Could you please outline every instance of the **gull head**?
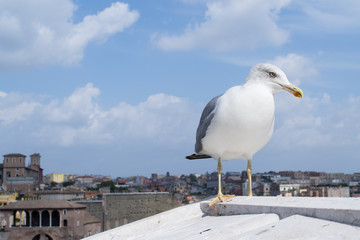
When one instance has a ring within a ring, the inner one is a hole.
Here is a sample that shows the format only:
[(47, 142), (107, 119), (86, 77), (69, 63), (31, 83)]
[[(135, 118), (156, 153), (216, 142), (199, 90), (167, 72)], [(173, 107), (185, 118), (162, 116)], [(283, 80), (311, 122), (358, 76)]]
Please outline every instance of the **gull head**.
[(273, 93), (280, 92), (278, 91), (284, 90), (292, 94), (297, 97), (302, 98), (303, 94), (302, 90), (296, 86), (289, 82), (285, 74), (281, 69), (276, 66), (272, 64), (266, 63), (261, 63), (254, 66), (250, 71), (246, 79), (246, 83), (261, 83), (269, 86)]

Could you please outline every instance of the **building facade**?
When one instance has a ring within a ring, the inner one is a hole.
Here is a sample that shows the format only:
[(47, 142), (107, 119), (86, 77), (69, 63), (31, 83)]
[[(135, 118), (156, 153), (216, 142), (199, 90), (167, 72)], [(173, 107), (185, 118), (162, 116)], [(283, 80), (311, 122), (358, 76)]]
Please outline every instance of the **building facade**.
[(35, 153), (30, 156), (30, 163), (26, 166), (26, 156), (22, 154), (16, 153), (4, 155), (3, 164), (0, 164), (0, 185), (3, 191), (12, 192), (16, 192), (21, 193), (25, 195), (32, 195), (34, 190), (39, 188), (40, 184), (43, 183), (43, 170), (40, 166), (40, 159), (41, 157), (39, 153)]
[(83, 200), (77, 202), (86, 206), (88, 212), (92, 215), (101, 220), (102, 224), (102, 231), (108, 230), (113, 228), (145, 218), (174, 208), (180, 206), (180, 205), (176, 198), (171, 194), (166, 192), (150, 192), (146, 193), (111, 193), (99, 194), (99, 200), (95, 201), (93, 200), (87, 201)]
[(51, 173), (50, 176), (50, 180), (49, 180), (50, 182), (61, 183), (65, 181), (64, 179), (65, 174), (61, 173)]
[(78, 190), (70, 188), (66, 189), (52, 190), (43, 190), (35, 191), (34, 194), (38, 199), (43, 200), (75, 200), (84, 199), (85, 192), (83, 191)]
[(93, 217), (87, 219), (85, 211), (86, 206), (68, 201), (57, 201), (31, 200), (29, 201), (19, 201), (0, 208), (0, 221), (2, 225), (2, 231), (0, 231), (0, 239), (54, 239), (75, 240), (80, 239), (86, 236), (92, 235), (100, 232), (101, 222)]

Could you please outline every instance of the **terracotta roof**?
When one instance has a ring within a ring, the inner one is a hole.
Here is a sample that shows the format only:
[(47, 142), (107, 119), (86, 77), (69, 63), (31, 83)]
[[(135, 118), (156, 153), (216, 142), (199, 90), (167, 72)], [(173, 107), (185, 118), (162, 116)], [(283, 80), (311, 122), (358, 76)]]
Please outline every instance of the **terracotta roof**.
[(86, 206), (84, 205), (64, 200), (27, 200), (25, 201), (18, 201), (14, 203), (9, 204), (0, 208), (0, 210), (4, 210), (33, 209), (73, 209), (86, 208)]

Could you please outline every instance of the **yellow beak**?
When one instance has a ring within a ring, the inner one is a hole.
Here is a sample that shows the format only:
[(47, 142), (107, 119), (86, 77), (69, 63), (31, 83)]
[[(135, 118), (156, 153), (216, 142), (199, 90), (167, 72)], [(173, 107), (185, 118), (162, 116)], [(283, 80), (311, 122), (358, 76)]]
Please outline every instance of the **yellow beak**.
[(302, 90), (296, 86), (292, 84), (288, 85), (281, 85), (282, 89), (289, 92), (290, 93), (297, 97), (302, 98), (303, 94)]

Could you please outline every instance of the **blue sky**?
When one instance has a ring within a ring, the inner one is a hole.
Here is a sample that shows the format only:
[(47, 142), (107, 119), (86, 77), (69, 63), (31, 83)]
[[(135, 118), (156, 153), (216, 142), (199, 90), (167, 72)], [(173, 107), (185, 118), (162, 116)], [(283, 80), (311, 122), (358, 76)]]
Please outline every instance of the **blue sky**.
[[(253, 172), (288, 170), (309, 170), (352, 173), (360, 170), (360, 95), (358, 90), (360, 86), (360, 1), (325, 1), (195, 0), (102, 1), (72, 0), (1, 1), (0, 8), (0, 154), (19, 153), (29, 155), (38, 151), (42, 156), (42, 166), (46, 173), (56, 172), (90, 174), (108, 174), (112, 176), (149, 175), (154, 172), (175, 174), (212, 172), (216, 170), (215, 160), (187, 161), (183, 156), (193, 153), (196, 129), (202, 109), (209, 100), (232, 86), (242, 84), (251, 66), (261, 62), (271, 62), (284, 70), (289, 80), (303, 89), (304, 99), (298, 99), (285, 92), (276, 95), (276, 118), (274, 135), (268, 145), (253, 157)], [(244, 160), (234, 160), (224, 163), (224, 171), (243, 171), (247, 167)]]

